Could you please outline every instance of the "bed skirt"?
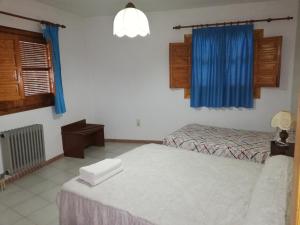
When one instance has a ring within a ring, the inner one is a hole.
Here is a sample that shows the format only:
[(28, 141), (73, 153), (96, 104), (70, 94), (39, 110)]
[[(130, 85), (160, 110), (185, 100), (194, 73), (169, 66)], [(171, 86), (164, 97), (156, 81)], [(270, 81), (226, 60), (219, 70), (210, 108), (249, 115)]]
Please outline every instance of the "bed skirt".
[(132, 215), (128, 212), (109, 206), (104, 205), (98, 202), (88, 199), (79, 196), (70, 192), (67, 192), (62, 190), (57, 197), (57, 201), (60, 212), (60, 216), (59, 220), (61, 225), (154, 225), (154, 224), (143, 219)]

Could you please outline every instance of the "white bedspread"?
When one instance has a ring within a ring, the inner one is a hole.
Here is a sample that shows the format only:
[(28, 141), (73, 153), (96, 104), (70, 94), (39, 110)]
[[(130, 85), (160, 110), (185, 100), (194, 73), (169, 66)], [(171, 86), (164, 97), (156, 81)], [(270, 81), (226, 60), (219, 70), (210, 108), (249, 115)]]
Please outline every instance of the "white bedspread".
[(293, 177), (292, 170), (292, 158), (284, 156), (277, 156), (267, 160), (267, 161), (257, 182), (254, 190), (247, 215), (245, 221), (244, 225), (279, 225), (288, 224), (289, 218), (287, 218), (288, 207), (291, 202), (287, 202), (291, 194), (290, 186), (292, 186), (291, 178)]
[(152, 224), (163, 225), (242, 225), (247, 212), (253, 189), (264, 165), (255, 163), (223, 158), (186, 151), (179, 151), (166, 146), (151, 144), (140, 147), (121, 156), (124, 167), (123, 172), (94, 187), (90, 187), (81, 183), (75, 178), (63, 185), (60, 195), (60, 225), (148, 225)]

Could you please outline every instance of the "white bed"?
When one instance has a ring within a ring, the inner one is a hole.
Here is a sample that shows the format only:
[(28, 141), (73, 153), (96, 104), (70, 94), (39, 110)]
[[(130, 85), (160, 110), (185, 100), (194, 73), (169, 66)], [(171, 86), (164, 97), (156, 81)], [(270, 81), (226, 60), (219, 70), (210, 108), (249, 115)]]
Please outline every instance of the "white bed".
[(291, 172), (292, 159), (285, 156), (278, 156), (270, 158), (265, 165), (245, 161), (223, 158), (186, 151), (178, 151), (170, 147), (154, 144), (150, 144), (138, 148), (120, 156), (123, 162), (124, 171), (94, 187), (87, 186), (75, 178), (63, 185), (58, 200), (60, 211), (60, 225), (67, 225), (201, 225), (278, 225), (284, 225), (287, 206), (287, 199), (289, 187), (289, 179)]

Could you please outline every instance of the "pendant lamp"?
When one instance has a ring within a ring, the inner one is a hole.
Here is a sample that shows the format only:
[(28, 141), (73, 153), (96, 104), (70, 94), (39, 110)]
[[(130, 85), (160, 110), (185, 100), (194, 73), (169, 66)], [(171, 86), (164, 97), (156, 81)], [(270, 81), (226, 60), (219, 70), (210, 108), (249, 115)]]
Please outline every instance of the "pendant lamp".
[(134, 4), (130, 2), (126, 5), (125, 9), (124, 9), (118, 12), (114, 19), (113, 30), (113, 34), (119, 37), (127, 36), (131, 38), (135, 37), (139, 35), (143, 37), (148, 36), (146, 35), (150, 34), (149, 23), (147, 18), (145, 14), (140, 10), (135, 8)]

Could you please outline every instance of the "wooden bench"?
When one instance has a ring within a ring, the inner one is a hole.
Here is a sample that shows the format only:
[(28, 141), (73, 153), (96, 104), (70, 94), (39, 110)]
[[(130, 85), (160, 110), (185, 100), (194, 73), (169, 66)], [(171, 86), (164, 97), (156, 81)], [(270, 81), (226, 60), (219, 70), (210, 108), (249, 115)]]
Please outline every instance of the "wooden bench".
[(87, 124), (85, 119), (71, 124), (69, 124), (61, 127), (62, 138), (63, 144), (64, 155), (68, 157), (84, 158), (84, 149), (89, 146), (93, 145), (100, 146), (104, 146), (104, 125), (92, 124)]

